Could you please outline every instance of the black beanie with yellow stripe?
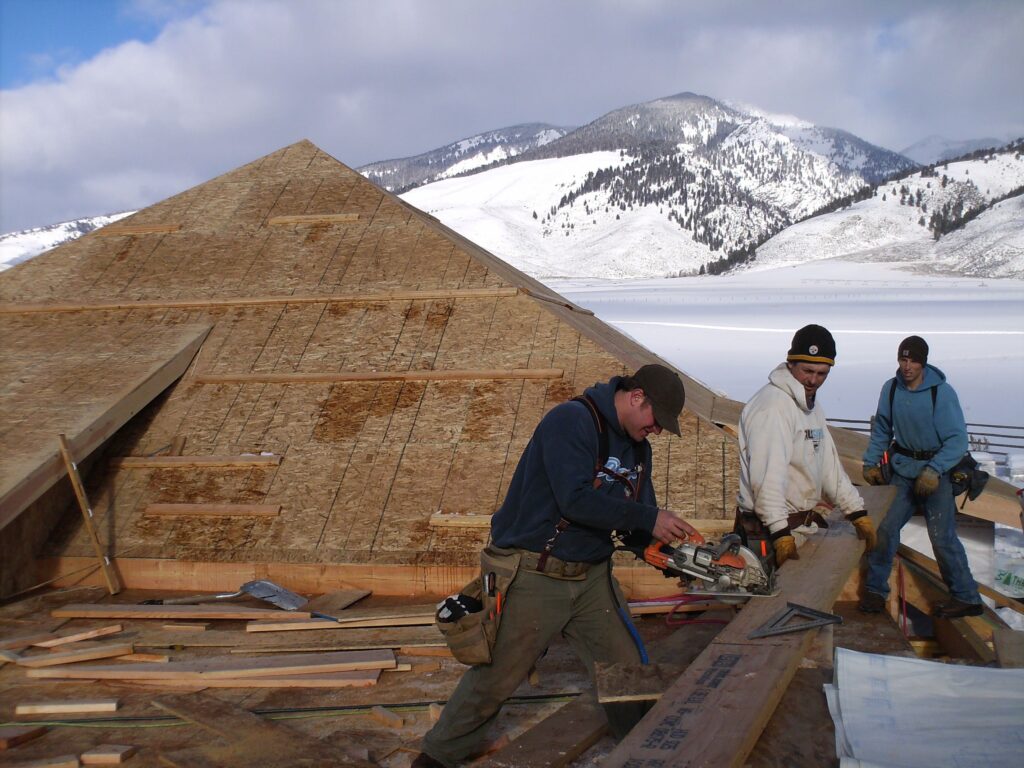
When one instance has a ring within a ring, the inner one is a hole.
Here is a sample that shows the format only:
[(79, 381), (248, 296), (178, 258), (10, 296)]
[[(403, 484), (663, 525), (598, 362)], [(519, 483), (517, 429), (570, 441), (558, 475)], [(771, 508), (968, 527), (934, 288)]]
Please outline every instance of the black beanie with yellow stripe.
[(798, 362), (823, 363), (831, 366), (835, 364), (836, 350), (835, 342), (830, 332), (822, 326), (811, 324), (799, 329), (794, 335), (791, 346), (787, 356), (787, 362)]

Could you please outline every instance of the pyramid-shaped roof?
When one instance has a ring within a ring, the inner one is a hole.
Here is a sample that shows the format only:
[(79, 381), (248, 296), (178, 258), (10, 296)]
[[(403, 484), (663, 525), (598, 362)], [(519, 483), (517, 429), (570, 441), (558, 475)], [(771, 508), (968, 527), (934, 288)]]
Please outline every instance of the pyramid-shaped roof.
[[(0, 282), (0, 330), (7, 339), (44, 331), (73, 349), (81, 337), (151, 334), (154, 341), (176, 328), (206, 336), (186, 373), (94, 454), (85, 480), (100, 529), (129, 585), (211, 587), (286, 568), (293, 586), (313, 591), (317, 579), (338, 578), (384, 591), (445, 589), (473, 565), (486, 528), (445, 529), (430, 524), (433, 515), (489, 514), (497, 508), (532, 430), (546, 411), (592, 384), (659, 358), (534, 280), (373, 184), (307, 141), (300, 141), (2, 273)], [(654, 477), (659, 503), (693, 519), (730, 517), (738, 470), (735, 441), (714, 422), (735, 423), (739, 407), (688, 378), (682, 437), (656, 437)], [(87, 563), (93, 552), (87, 533), (72, 514), (47, 541), (43, 555), (65, 564)], [(93, 368), (117, 378), (119, 353), (116, 345), (88, 359)], [(180, 452), (179, 466), (140, 459)], [(3, 434), (5, 455), (20, 449), (15, 434)], [(7, 380), (18, 376), (14, 358), (0, 370)], [(234, 457), (235, 464), (211, 465), (211, 457)]]

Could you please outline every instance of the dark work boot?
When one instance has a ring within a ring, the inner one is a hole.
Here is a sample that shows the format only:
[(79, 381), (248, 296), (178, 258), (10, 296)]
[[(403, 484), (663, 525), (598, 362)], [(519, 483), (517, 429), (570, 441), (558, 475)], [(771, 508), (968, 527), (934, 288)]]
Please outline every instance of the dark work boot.
[(971, 616), (983, 615), (984, 607), (982, 603), (968, 603), (960, 600), (954, 597), (949, 602), (941, 604), (935, 607), (932, 612), (932, 617), (950, 619)]
[(421, 752), (413, 761), (410, 766), (410, 768), (445, 768), (444, 765), (427, 754)]
[(858, 610), (863, 613), (880, 613), (885, 611), (887, 601), (885, 597), (877, 593), (866, 590), (858, 605)]

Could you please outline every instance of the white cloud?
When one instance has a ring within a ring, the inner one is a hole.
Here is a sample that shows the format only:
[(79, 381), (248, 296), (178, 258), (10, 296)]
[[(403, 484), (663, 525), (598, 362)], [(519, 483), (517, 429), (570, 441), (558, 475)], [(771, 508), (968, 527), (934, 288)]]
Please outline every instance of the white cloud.
[(867, 139), (897, 149), (933, 132), (955, 138), (1024, 133), (1024, 50), (1017, 42), (1024, 27), (1024, 5), (992, 0), (923, 3), (713, 2), (554, 2), (481, 3), (470, 0), (374, 0), (214, 0), (204, 6), (188, 0), (137, 0), (132, 11), (170, 20), (152, 43), (127, 43), (59, 73), (57, 79), (0, 92), (0, 232), (151, 203), (305, 137), (350, 165), (417, 153), (477, 132), (521, 122), (585, 123), (614, 108), (687, 90), (740, 101), (851, 131)]

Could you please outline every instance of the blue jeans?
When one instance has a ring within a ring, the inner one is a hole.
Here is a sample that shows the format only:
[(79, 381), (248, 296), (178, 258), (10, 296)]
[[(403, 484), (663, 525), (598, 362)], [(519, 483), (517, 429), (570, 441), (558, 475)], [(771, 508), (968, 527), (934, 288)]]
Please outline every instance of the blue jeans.
[(957, 535), (955, 521), (956, 505), (948, 473), (940, 475), (940, 484), (936, 491), (922, 500), (913, 493), (914, 481), (894, 473), (890, 484), (896, 488), (896, 496), (879, 528), (877, 545), (867, 556), (866, 590), (885, 596), (889, 593), (889, 579), (895, 554), (899, 545), (900, 531), (911, 518), (918, 507), (924, 506), (928, 533), (942, 579), (953, 597), (967, 603), (976, 604), (982, 602), (977, 587), (970, 571), (965, 550)]

